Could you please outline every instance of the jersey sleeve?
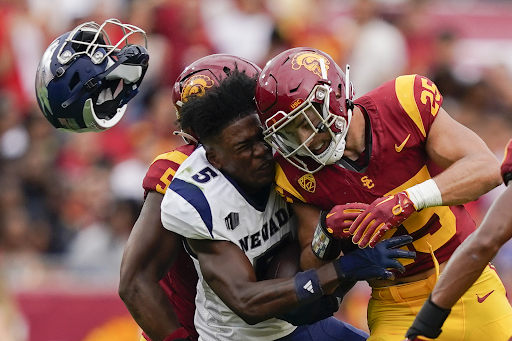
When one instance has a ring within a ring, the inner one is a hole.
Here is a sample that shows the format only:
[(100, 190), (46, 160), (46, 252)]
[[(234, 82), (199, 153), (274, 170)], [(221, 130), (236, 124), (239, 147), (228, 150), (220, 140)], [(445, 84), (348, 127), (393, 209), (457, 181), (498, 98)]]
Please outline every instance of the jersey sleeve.
[(285, 172), (279, 163), (276, 163), (276, 173), (275, 182), (276, 186), (275, 187), (276, 192), (288, 203), (303, 202), (307, 202), (304, 198), (291, 184), (287, 177)]
[(167, 229), (181, 235), (186, 238), (195, 239), (213, 239), (213, 219), (210, 206), (201, 189), (193, 184), (187, 182), (177, 178), (175, 178), (172, 182), (162, 201), (161, 208), (161, 218), (163, 226)]
[(144, 196), (146, 198), (148, 191), (155, 191), (159, 193), (164, 194), (172, 180), (172, 179), (180, 165), (191, 153), (196, 147), (188, 144), (170, 152), (164, 153), (157, 156), (150, 166), (143, 180)]
[(406, 75), (396, 78), (395, 83), (395, 93), (400, 104), (423, 139), (427, 137), (431, 126), (437, 115), (442, 104), (443, 98), (436, 86), (430, 79), (419, 75)]
[(512, 178), (512, 139), (511, 139), (506, 146), (504, 158), (501, 165), (501, 173), (505, 184), (508, 185), (508, 183)]

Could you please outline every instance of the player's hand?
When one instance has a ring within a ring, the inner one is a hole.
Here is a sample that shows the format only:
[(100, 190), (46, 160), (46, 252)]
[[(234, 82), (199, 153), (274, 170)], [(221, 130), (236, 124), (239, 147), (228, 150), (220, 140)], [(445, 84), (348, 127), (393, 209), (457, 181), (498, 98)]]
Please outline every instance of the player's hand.
[(325, 211), (321, 212), (311, 245), (313, 253), (320, 259), (325, 260), (332, 260), (337, 258), (340, 254), (342, 250), (343, 244), (342, 240), (350, 237), (349, 228), (354, 221), (369, 205), (361, 203), (350, 203), (348, 204), (334, 206), (329, 212)]
[(403, 235), (385, 240), (379, 243), (373, 248), (358, 249), (345, 255), (334, 261), (335, 266), (339, 277), (346, 281), (355, 281), (375, 279), (379, 278), (386, 279), (390, 279), (394, 278), (394, 273), (388, 269), (396, 269), (403, 273), (406, 269), (396, 258), (403, 258), (414, 259), (416, 255), (415, 251), (409, 251), (398, 248), (412, 242), (413, 238), (409, 235)]
[(392, 196), (382, 197), (377, 199), (363, 212), (359, 216), (350, 227), (349, 231), (353, 236), (353, 242), (359, 245), (360, 249), (367, 246), (374, 247), (388, 230), (398, 226), (412, 214), (416, 210), (413, 203), (408, 196), (406, 192), (400, 192)]
[(441, 328), (449, 314), (451, 310), (442, 308), (433, 303), (429, 295), (429, 297), (423, 305), (420, 311), (416, 317), (412, 325), (406, 333), (406, 340), (417, 341), (437, 338), (441, 332)]
[(357, 218), (361, 213), (367, 209), (369, 205), (364, 203), (349, 203), (347, 204), (334, 206), (325, 216), (325, 222), (326, 232), (331, 236), (336, 239), (342, 239), (347, 238), (351, 236), (349, 229), (352, 224)]

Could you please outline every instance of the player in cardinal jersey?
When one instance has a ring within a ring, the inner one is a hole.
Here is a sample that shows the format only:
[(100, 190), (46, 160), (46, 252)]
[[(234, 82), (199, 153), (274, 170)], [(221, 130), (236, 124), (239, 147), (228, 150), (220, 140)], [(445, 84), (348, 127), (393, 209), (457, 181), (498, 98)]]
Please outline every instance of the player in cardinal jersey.
[[(401, 76), (384, 84), (353, 102), (354, 89), (337, 64), (324, 52), (308, 48), (295, 48), (284, 52), (271, 60), (262, 71), (256, 90), (256, 99), (266, 139), (278, 152), (276, 159), (279, 165), (276, 179), (279, 191), (292, 205), (298, 217), (300, 226), (312, 226), (320, 209), (324, 211), (316, 230), (301, 229), (302, 268), (316, 267), (324, 261), (338, 257), (345, 241), (366, 249), (376, 247), (379, 241), (395, 236), (409, 234), (415, 239), (406, 248), (417, 252), (416, 260), (402, 260), (407, 270), (392, 280), (371, 280), (372, 296), (368, 308), (368, 322), (372, 341), (386, 341), (401, 340), (428, 296), (451, 254), (476, 227), (462, 204), (477, 198), (499, 184), (498, 161), (478, 136), (452, 119), (441, 106), (442, 97), (434, 83), (418, 75)], [(439, 340), (477, 340), (472, 336), (483, 333), (491, 340), (506, 340), (501, 335), (512, 334), (512, 309), (506, 298), (502, 283), (494, 271), (487, 267), (472, 290), (485, 294), (494, 291), (485, 301), (479, 301), (474, 294), (467, 294), (455, 306)]]
[[(494, 257), (503, 244), (512, 238), (512, 212), (509, 207), (512, 200), (512, 186), (508, 186), (504, 192), (498, 197), (490, 208), (477, 231), (469, 237), (460, 245), (447, 264), (444, 273), (434, 288), (430, 297), (424, 304), (406, 335), (410, 341), (416, 341), (423, 340), (423, 336), (435, 339), (441, 333), (441, 329), (452, 308), (468, 289), (472, 291), (469, 295), (477, 298), (478, 302), (485, 302), (491, 295), (495, 295), (494, 291), (485, 292), (477, 291), (471, 287)], [(512, 139), (507, 146), (504, 159), (501, 168), (501, 173), (506, 186), (512, 178)], [(472, 339), (477, 340), (489, 339), (488, 334), (481, 333), (475, 334)], [(512, 337), (511, 333), (507, 328), (503, 328), (504, 332), (499, 338), (505, 340)]]
[[(274, 189), (275, 164), (270, 146), (265, 143), (253, 98), (256, 79), (234, 70), (220, 85), (203, 96), (189, 100), (181, 110), (182, 123), (193, 128), (202, 143), (178, 169), (162, 201), (162, 222), (164, 227), (187, 238), (187, 249), (192, 256), (199, 274), (196, 301), (195, 325), (201, 340), (279, 340), (302, 341), (366, 340), (367, 334), (326, 315), (297, 327), (285, 321), (292, 320), (288, 314), (293, 310), (302, 318), (324, 313), (338, 284), (372, 278), (393, 276), (386, 268), (404, 269), (395, 257), (414, 258), (414, 252), (397, 249), (413, 240), (410, 236), (392, 238), (373, 249), (359, 250), (319, 268), (297, 273), (294, 277), (264, 280), (266, 263), (280, 245), (293, 237), (294, 218), (287, 204)], [(319, 302), (318, 309), (311, 309)]]
[[(167, 153), (157, 156), (149, 168), (143, 182), (145, 202), (140, 216), (131, 233), (123, 258), (119, 293), (134, 318), (144, 331), (142, 340), (183, 340), (188, 339), (197, 340), (198, 336), (193, 323), (195, 307), (194, 302), (198, 277), (192, 262), (182, 245), (182, 237), (163, 229), (160, 220), (160, 204), (168, 186), (179, 166), (197, 148), (197, 140), (193, 132), (187, 127), (183, 127), (182, 131), (178, 133), (183, 136), (187, 144)], [(262, 70), (253, 63), (239, 57), (222, 54), (217, 54), (202, 58), (188, 66), (178, 78), (174, 86), (173, 101), (178, 115), (180, 108), (189, 96), (203, 94), (223, 79), (234, 69), (244, 70), (250, 75), (257, 75)], [(153, 262), (159, 262), (168, 272), (158, 272)], [(156, 250), (166, 250), (162, 257), (155, 260)], [(164, 233), (170, 236), (165, 244), (162, 237)]]

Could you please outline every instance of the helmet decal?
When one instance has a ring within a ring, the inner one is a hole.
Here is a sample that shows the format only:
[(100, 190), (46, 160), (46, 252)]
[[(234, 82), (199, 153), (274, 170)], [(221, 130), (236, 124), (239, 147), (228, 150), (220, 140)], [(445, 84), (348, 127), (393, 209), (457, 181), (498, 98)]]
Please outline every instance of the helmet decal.
[[(326, 165), (336, 163), (343, 155), (346, 143), (346, 135), (350, 124), (352, 113), (351, 101), (353, 94), (353, 87), (337, 63), (326, 53), (316, 49), (307, 47), (297, 47), (282, 52), (267, 63), (258, 80), (255, 95), (260, 120), (266, 129), (263, 134), (266, 141), (283, 157), (296, 167), (307, 173), (313, 174)], [(319, 147), (315, 136), (319, 136), (326, 142)], [(305, 178), (303, 184), (311, 183)], [(309, 184), (306, 188), (313, 188)]]
[(214, 81), (210, 77), (206, 75), (194, 75), (187, 80), (183, 87), (181, 94), (181, 101), (186, 102), (189, 96), (200, 96), (204, 95), (206, 88), (210, 88), (214, 85)]
[(304, 52), (300, 52), (293, 57), (291, 65), (294, 70), (299, 70), (302, 66), (306, 69), (312, 72), (322, 78), (322, 73), (319, 59), (324, 59), (326, 71), (327, 69), (328, 71), (330, 63), (328, 59), (320, 54), (313, 52), (308, 51)]
[[(243, 58), (227, 54), (212, 54), (199, 59), (187, 66), (177, 78), (173, 87), (172, 97), (172, 101), (176, 111), (176, 115), (179, 121), (181, 108), (190, 96), (201, 96), (212, 88), (220, 83), (233, 69), (238, 68), (239, 71), (245, 71), (247, 75), (253, 77), (259, 74), (261, 70), (257, 65), (250, 61)], [(186, 143), (197, 143), (197, 137), (191, 129), (186, 129), (186, 131), (175, 131), (174, 134), (182, 136)]]

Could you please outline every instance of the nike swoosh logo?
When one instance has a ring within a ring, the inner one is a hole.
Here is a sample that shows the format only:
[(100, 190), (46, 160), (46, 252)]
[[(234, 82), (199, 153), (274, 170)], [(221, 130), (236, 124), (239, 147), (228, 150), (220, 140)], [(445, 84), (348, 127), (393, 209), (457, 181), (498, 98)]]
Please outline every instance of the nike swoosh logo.
[(480, 298), (478, 294), (476, 294), (478, 302), (479, 303), (483, 303), (494, 291), (493, 289), (492, 291), (485, 295), (486, 296), (481, 297)]
[(408, 134), (408, 135), (404, 141), (398, 146), (395, 144), (395, 149), (397, 153), (400, 153), (406, 144), (410, 137), (410, 134)]
[(338, 212), (332, 212), (334, 213), (330, 213), (326, 215), (326, 219), (336, 214)]

